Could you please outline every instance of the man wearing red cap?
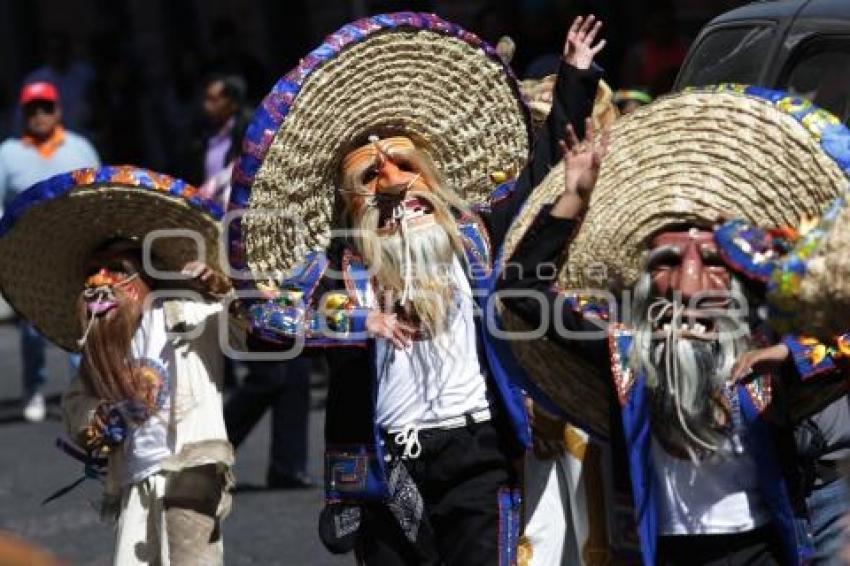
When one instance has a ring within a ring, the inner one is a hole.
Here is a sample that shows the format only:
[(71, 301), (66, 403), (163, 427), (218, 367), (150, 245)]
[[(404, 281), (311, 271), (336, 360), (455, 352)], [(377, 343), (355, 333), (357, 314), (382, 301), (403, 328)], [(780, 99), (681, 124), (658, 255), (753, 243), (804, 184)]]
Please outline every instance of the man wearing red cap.
[[(0, 146), (0, 204), (4, 209), (15, 196), (37, 182), (72, 169), (99, 166), (99, 158), (94, 148), (84, 137), (64, 129), (61, 124), (62, 112), (57, 88), (49, 82), (33, 82), (22, 87), (19, 101), (24, 119), (22, 137), (6, 139)], [(44, 340), (32, 326), (22, 322), (20, 327), (23, 368), (24, 419), (37, 423), (45, 418), (46, 408), (41, 389), (46, 380)]]

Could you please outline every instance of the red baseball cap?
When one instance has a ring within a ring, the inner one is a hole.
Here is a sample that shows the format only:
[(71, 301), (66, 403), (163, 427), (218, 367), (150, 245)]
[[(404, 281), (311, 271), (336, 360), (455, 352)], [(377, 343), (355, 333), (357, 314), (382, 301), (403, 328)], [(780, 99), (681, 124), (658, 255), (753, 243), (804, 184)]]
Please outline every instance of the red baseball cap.
[(58, 91), (54, 85), (48, 82), (35, 82), (24, 85), (21, 91), (18, 103), (22, 106), (34, 101), (45, 101), (59, 103), (59, 96)]

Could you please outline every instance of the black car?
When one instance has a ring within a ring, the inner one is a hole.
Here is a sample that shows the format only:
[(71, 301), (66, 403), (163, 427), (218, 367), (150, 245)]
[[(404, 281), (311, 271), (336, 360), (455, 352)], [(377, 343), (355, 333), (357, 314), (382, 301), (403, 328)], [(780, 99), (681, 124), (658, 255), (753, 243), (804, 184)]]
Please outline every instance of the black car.
[(704, 27), (692, 46), (678, 75), (674, 89), (721, 83), (743, 83), (784, 90), (806, 97), (822, 108), (830, 110), (847, 124), (850, 119), (850, 0), (775, 0), (751, 4), (728, 12), (716, 18)]

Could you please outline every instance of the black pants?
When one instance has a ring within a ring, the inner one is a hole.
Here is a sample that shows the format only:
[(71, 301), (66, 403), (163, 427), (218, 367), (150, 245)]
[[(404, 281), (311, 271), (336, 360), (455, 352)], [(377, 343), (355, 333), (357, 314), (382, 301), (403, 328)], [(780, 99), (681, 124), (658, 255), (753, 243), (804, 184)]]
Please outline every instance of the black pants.
[(782, 552), (782, 542), (776, 529), (771, 525), (767, 525), (745, 533), (725, 535), (670, 536), (660, 536), (656, 564), (666, 566), (769, 566), (785, 564)]
[[(517, 540), (508, 533), (518, 519), (518, 509), (509, 504), (511, 490), (516, 484), (516, 475), (503, 441), (492, 422), (470, 424), (462, 429), (419, 431), (422, 453), (418, 458), (404, 461), (425, 502), (425, 516), (431, 531), (430, 541), (418, 551), (407, 541), (394, 517), (384, 505), (366, 506), (357, 547), (358, 561), (369, 566), (392, 566), (438, 564), (453, 566), (499, 565), (507, 546), (515, 546)], [(386, 446), (391, 447), (391, 438), (386, 438)], [(515, 556), (515, 547), (510, 552)]]
[(285, 362), (248, 362), (249, 372), (242, 385), (233, 391), (224, 408), (224, 416), (229, 439), (237, 448), (259, 421), (267, 409), (272, 408), (272, 439), (268, 472), (270, 477), (295, 477), (306, 476), (308, 424), (310, 401), (310, 379), (311, 361), (305, 358), (298, 358)]

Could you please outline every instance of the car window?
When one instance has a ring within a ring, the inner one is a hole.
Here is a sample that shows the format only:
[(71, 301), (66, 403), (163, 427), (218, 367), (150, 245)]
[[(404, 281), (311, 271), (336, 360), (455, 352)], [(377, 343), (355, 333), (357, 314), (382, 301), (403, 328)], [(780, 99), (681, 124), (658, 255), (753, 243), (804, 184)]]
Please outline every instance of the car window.
[(774, 33), (774, 27), (768, 24), (758, 26), (739, 26), (716, 29), (704, 37), (690, 58), (679, 82), (680, 87), (706, 85), (729, 82), (749, 84), (757, 84), (769, 52)]
[(780, 82), (779, 87), (792, 93), (805, 97), (821, 107), (830, 111), (847, 124), (850, 117), (850, 38), (832, 38), (813, 41), (801, 46), (792, 58)]

